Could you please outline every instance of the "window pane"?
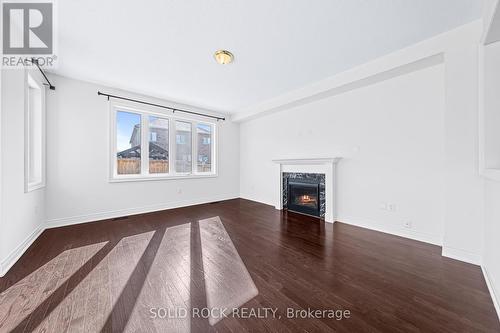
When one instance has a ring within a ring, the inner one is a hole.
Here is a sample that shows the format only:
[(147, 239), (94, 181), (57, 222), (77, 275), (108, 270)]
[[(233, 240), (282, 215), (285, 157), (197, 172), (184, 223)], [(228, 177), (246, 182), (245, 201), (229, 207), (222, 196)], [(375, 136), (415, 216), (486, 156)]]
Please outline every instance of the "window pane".
[(28, 183), (37, 183), (42, 181), (42, 163), (43, 159), (42, 154), (43, 150), (42, 146), (43, 140), (42, 125), (43, 127), (42, 114), (42, 108), (41, 89), (33, 83), (29, 82), (28, 96), (29, 100), (28, 111), (28, 121), (29, 127), (28, 140), (29, 154)]
[(141, 174), (141, 116), (138, 114), (122, 111), (118, 111), (116, 122), (117, 126), (116, 131), (117, 135), (116, 139), (117, 145), (117, 174)]
[(168, 159), (169, 149), (169, 131), (168, 120), (152, 116), (149, 116), (149, 172), (153, 174), (158, 173), (168, 173), (169, 171)]
[(191, 172), (192, 170), (192, 156), (191, 131), (192, 133), (191, 123), (179, 121), (176, 121), (176, 172), (182, 173)]
[(197, 163), (197, 172), (211, 172), (212, 148), (212, 126), (205, 124), (197, 124), (197, 145), (198, 150)]

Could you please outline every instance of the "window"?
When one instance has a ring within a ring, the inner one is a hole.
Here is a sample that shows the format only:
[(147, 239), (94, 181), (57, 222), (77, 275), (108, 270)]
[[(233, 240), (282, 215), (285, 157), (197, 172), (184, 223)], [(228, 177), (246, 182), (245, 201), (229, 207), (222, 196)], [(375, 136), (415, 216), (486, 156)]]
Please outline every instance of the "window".
[(482, 74), (483, 75), (481, 88), (482, 90), (481, 131), (481, 135), (483, 139), (480, 146), (481, 156), (480, 162), (482, 175), (490, 179), (500, 181), (500, 97), (498, 93), (498, 87), (500, 83), (500, 44), (499, 42), (485, 45), (483, 50), (482, 65), (483, 69)]
[(169, 172), (168, 156), (169, 152), (169, 132), (168, 119), (158, 118), (160, 117), (149, 116), (149, 130), (151, 138), (149, 144), (149, 173), (154, 174), (164, 174)]
[(190, 122), (176, 121), (176, 171), (180, 173), (187, 173), (191, 172), (192, 168), (192, 147), (191, 143), (192, 133), (192, 126)]
[(27, 73), (26, 76), (26, 82), (25, 127), (25, 191), (28, 192), (41, 188), (45, 186), (45, 147), (45, 102), (43, 85), (37, 82), (34, 77)]
[(215, 131), (214, 123), (183, 119), (159, 113), (155, 110), (146, 109), (140, 109), (126, 105), (112, 104), (112, 115), (112, 164), (111, 179), (117, 181), (121, 180), (170, 178), (198, 176), (212, 176), (216, 174), (214, 165), (215, 155), (214, 135)]
[(198, 124), (197, 127), (197, 171), (201, 173), (211, 172), (211, 163), (212, 149), (211, 144), (212, 127), (208, 125), (204, 124)]
[(120, 111), (118, 111), (116, 115), (116, 131), (117, 135), (116, 140), (117, 161), (116, 166), (117, 170), (116, 171), (118, 175), (131, 174), (141, 174), (141, 115), (135, 113)]

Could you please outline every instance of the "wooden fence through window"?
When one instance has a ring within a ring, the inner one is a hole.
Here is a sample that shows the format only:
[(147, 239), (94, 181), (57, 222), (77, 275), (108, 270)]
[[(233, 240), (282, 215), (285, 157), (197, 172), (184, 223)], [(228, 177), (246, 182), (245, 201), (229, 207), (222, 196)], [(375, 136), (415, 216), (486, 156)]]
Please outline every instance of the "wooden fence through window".
[[(131, 159), (117, 159), (117, 174), (121, 175), (126, 174), (141, 174), (141, 159)], [(169, 165), (168, 161), (162, 160), (149, 160), (149, 169), (150, 173), (169, 173)], [(211, 172), (211, 164), (197, 164), (197, 172)]]

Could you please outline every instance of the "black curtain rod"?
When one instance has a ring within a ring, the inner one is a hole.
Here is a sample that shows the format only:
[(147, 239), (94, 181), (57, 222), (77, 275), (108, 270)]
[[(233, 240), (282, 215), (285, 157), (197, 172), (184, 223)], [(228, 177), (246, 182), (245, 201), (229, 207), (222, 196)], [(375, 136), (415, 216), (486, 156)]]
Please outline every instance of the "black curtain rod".
[(108, 94), (98, 91), (98, 95), (107, 96), (105, 97), (112, 98), (119, 99), (133, 102), (148, 105), (162, 108), (170, 110), (174, 112), (181, 112), (210, 118), (215, 119), (218, 121), (221, 120), (225, 120), (225, 118), (196, 112), (184, 110), (153, 103), (143, 101), (124, 97)]
[(48, 85), (50, 90), (54, 90), (56, 89), (55, 86), (52, 85), (45, 73), (39, 65), (38, 60), (34, 58), (32, 58), (32, 63), (34, 63), (37, 67), (47, 82)]

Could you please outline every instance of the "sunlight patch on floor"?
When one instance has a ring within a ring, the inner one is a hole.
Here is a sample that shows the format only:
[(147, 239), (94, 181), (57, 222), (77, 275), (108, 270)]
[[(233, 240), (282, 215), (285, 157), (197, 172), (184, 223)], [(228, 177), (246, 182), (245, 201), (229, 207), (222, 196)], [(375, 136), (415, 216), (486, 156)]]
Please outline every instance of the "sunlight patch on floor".
[[(207, 219), (200, 220), (199, 223), (201, 237), (203, 260), (203, 266), (205, 274), (205, 286), (208, 309), (217, 309), (226, 308), (231, 309), (240, 307), (258, 295), (258, 290), (221, 221), (219, 216)], [(209, 321), (212, 326), (223, 318), (216, 318), (210, 317)]]
[[(15, 317), (15, 319), (10, 318), (7, 326), (2, 325), (2, 318), (0, 318), (0, 331), (9, 331), (24, 323), (32, 314), (35, 309), (42, 311), (46, 311), (45, 307), (50, 308), (48, 300), (67, 280), (71, 276), (80, 268), (80, 266), (68, 264), (68, 258), (85, 254), (86, 258), (90, 258), (102, 249), (109, 242), (102, 242), (68, 249), (62, 252), (16, 283), (0, 295), (0, 313), (4, 313)], [(2, 296), (6, 296), (8, 293), (18, 293), (16, 298), (9, 297), (13, 302), (4, 302)], [(44, 288), (39, 288), (41, 284)], [(43, 320), (48, 320), (48, 317)]]

